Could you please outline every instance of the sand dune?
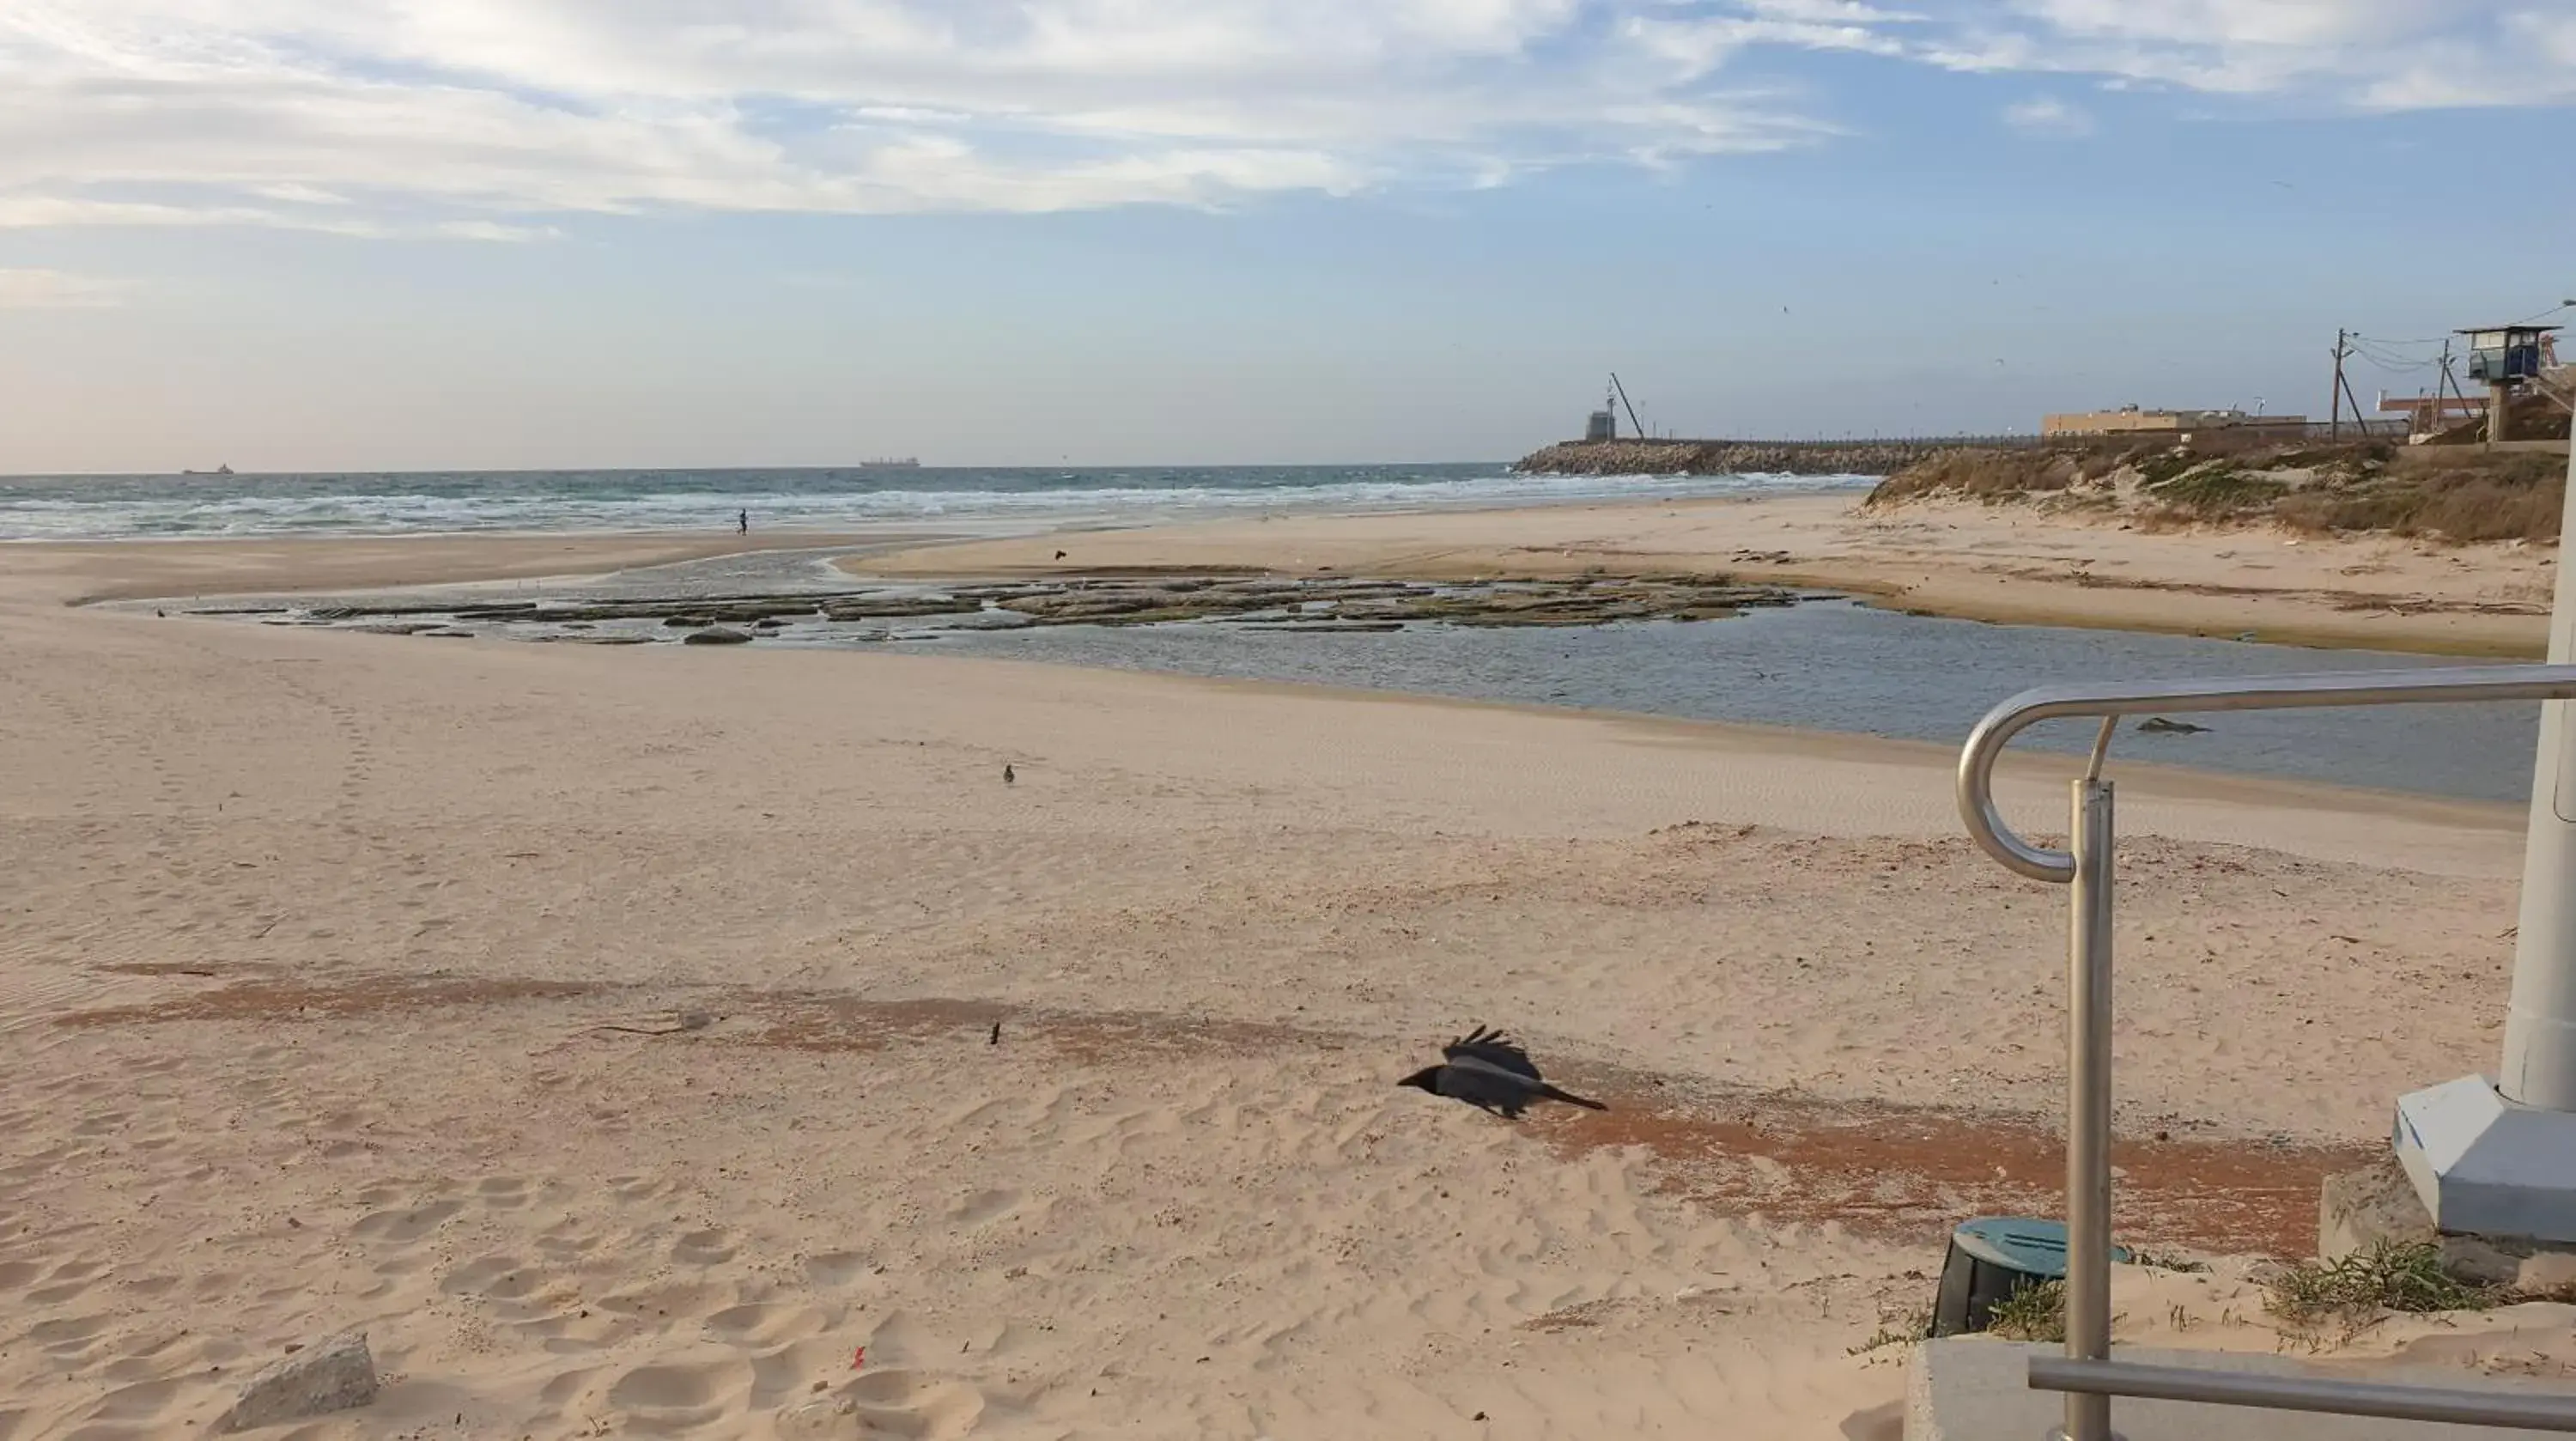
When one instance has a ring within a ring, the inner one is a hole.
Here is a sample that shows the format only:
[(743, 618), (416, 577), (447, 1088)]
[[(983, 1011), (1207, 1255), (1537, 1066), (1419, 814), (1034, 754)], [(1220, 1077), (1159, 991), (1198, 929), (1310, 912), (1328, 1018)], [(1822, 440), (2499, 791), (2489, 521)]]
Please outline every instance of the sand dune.
[[(375, 1406), (282, 1436), (1883, 1436), (1902, 1384), (1893, 1347), (1846, 1354), (1926, 1298), (1946, 1219), (2050, 1203), (2062, 894), (2010, 879), (1957, 838), (1938, 747), (914, 656), (436, 642), (62, 608), (63, 595), (121, 583), (110, 555), (0, 584), (0, 751), (13, 799), (0, 835), (0, 1045), (0, 1438), (197, 1435), (260, 1364), (343, 1326), (365, 1326), (389, 1385)], [(2367, 1150), (2396, 1090), (2492, 1060), (2519, 822), (2501, 809), (2144, 770), (2128, 781), (2120, 1018), (2125, 1235), (2247, 1251), (2297, 1247), (2316, 1175)], [(1548, 1066), (1615, 1109), (1506, 1124), (1391, 1083), (1472, 1020), (1517, 1027)], [(2014, 768), (2010, 801), (2036, 830), (2061, 806), (2063, 760)]]

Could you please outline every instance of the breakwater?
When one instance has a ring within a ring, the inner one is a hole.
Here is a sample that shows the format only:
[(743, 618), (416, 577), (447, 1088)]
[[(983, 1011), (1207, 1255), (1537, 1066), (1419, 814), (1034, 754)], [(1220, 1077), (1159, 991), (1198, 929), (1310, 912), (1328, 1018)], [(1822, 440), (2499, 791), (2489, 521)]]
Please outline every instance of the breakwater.
[(1569, 441), (1548, 446), (1518, 461), (1514, 469), (1527, 473), (1571, 475), (1727, 475), (1731, 474), (1888, 475), (1936, 454), (1970, 448), (1997, 449), (2039, 445), (2037, 436), (1993, 436), (1811, 442), (1744, 440), (1631, 439), (1604, 441)]

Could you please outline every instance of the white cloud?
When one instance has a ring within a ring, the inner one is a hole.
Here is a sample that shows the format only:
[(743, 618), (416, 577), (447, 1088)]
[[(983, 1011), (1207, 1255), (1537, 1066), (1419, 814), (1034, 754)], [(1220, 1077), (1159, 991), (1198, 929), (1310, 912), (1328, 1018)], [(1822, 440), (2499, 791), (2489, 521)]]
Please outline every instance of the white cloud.
[(0, 0), (0, 225), (257, 225), (361, 236), (537, 239), (565, 215), (673, 209), (871, 213), (931, 210), (1045, 211), (1143, 203), (1217, 207), (1284, 192), (1335, 195), (1412, 185), (1490, 186), (1568, 163), (1647, 164), (1815, 144), (1840, 132), (1809, 106), (1736, 77), (1752, 55), (1837, 51), (1963, 71), (2049, 73), (2360, 109), (2576, 100), (2576, 19), (2548, 0), (1916, 0), (1901, 7), (1867, 0)]
[(2027, 134), (2066, 138), (2087, 136), (2093, 133), (2096, 124), (2090, 114), (2055, 97), (2039, 97), (2007, 106), (2002, 115), (2007, 124)]
[(363, 237), (391, 235), (390, 229), (368, 221), (234, 204), (195, 204), (87, 199), (43, 194), (12, 194), (0, 190), (0, 229), (87, 226), (245, 226), (304, 230)]
[(436, 224), (432, 233), (448, 238), (505, 243), (517, 243), (561, 238), (561, 230), (551, 226), (516, 225), (484, 220), (455, 220)]
[[(1778, 149), (1827, 132), (1776, 104), (1729, 94), (1649, 53), (1604, 20), (1606, 0), (371, 0), (8, 0), (0, 25), (0, 224), (247, 224), (357, 233), (421, 232), (489, 239), (559, 214), (679, 208), (873, 213), (935, 209), (1034, 211), (1144, 203), (1214, 206), (1281, 191), (1340, 194), (1402, 181), (1478, 184), (1506, 167)], [(1880, 13), (1824, 0), (1763, 1), (1868, 17)]]
[[(2459, 106), (2511, 106), (2576, 102), (2576, 66), (2552, 62), (2532, 35), (2560, 22), (2564, 0), (2485, 0), (2481, 3), (2437, 4), (2427, 0), (1995, 0), (1970, 9), (1952, 36), (1925, 51), (1925, 58), (1949, 68), (1976, 71), (2049, 71), (2225, 95), (2287, 97), (2321, 109), (2393, 110)], [(2424, 83), (2429, 72), (2444, 83)]]
[(38, 309), (103, 308), (121, 304), (129, 287), (123, 280), (38, 268), (0, 268), (0, 309)]

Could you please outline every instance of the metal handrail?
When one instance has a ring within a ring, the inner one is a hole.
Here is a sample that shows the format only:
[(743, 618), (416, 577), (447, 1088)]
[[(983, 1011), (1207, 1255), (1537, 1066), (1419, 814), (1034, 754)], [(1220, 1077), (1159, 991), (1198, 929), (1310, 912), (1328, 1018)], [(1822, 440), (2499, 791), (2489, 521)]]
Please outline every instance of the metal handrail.
[(2043, 720), (2078, 717), (2109, 719), (2170, 711), (2205, 712), (2399, 704), (2564, 699), (2576, 694), (2576, 666), (2545, 665), (2477, 666), (2171, 681), (2152, 688), (2082, 683), (2031, 688), (1997, 706), (1974, 727), (1963, 747), (1957, 775), (1957, 799), (1970, 836), (1991, 856), (2016, 873), (2040, 880), (2063, 884), (2075, 878), (2072, 853), (2042, 849), (2021, 839), (2004, 823), (1992, 795), (1992, 769), (2002, 750), (2023, 728)]
[[(2505, 1412), (2473, 1393), (2316, 1379), (2297, 1383), (2113, 1363), (2110, 1359), (2109, 1261), (2112, 1175), (2110, 1170), (2113, 788), (2100, 774), (2120, 717), (2163, 711), (2193, 712), (2576, 698), (2576, 664), (2437, 668), (2168, 682), (2149, 687), (2095, 684), (2041, 687), (2004, 701), (1978, 723), (1963, 747), (1957, 775), (1957, 802), (1969, 833), (1988, 854), (2019, 875), (2070, 886), (2066, 1359), (2033, 1358), (2029, 1385), (2066, 1392), (2066, 1441), (2111, 1441), (2109, 1397), (2124, 1394), (2190, 1401), (2576, 1431), (2576, 1397), (2517, 1398), (2510, 1423), (2493, 1419)], [(2048, 851), (2021, 838), (2004, 823), (1992, 792), (1993, 769), (2003, 749), (2023, 729), (2044, 719), (2098, 716), (2104, 722), (2084, 774), (2074, 782), (2069, 851)]]
[(2029, 1383), (2034, 1389), (2334, 1414), (2576, 1433), (2576, 1401), (2563, 1394), (2508, 1391), (2479, 1391), (2437, 1386), (2352, 1381), (2328, 1377), (2247, 1375), (2186, 1366), (2163, 1366), (2034, 1356), (2029, 1363)]

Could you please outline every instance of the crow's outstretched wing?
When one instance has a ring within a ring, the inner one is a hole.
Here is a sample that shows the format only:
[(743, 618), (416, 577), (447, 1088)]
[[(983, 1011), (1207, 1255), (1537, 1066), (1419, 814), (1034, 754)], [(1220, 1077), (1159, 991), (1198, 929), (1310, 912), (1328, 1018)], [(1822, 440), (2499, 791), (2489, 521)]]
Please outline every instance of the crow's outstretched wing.
[(1540, 1080), (1540, 1073), (1521, 1046), (1500, 1031), (1479, 1027), (1443, 1048), (1444, 1060), (1454, 1063), (1464, 1060), (1472, 1060), (1535, 1081)]

